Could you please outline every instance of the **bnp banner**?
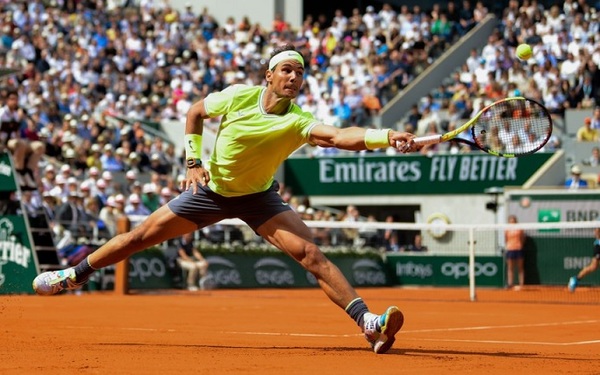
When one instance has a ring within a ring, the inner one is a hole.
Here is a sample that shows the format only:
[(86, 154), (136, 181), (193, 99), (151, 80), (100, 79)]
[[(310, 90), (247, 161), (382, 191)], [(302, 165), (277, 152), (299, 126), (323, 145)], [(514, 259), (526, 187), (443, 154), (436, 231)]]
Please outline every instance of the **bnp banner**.
[(32, 283), (37, 274), (37, 263), (35, 255), (31, 247), (31, 241), (23, 218), (19, 216), (10, 215), (0, 217), (0, 294), (33, 294)]
[[(568, 278), (578, 273), (580, 269), (588, 265), (593, 256), (593, 245), (594, 237), (593, 228), (565, 228), (563, 229), (544, 229), (527, 231), (528, 240), (525, 247), (525, 263), (526, 279), (534, 284), (563, 285)], [(534, 190), (513, 192), (507, 196), (506, 203), (507, 215), (511, 214), (517, 216), (518, 220), (523, 223), (536, 222), (543, 223), (589, 221), (600, 220), (600, 192), (589, 190), (579, 192), (575, 191), (553, 191)], [(585, 284), (600, 285), (600, 273), (597, 272), (587, 276), (584, 280)]]
[[(418, 155), (348, 157), (324, 158), (293, 158), (286, 160), (284, 166), (285, 184), (291, 187), (296, 195), (318, 195), (322, 196), (337, 195), (370, 195), (445, 194), (482, 194), (486, 188), (497, 186), (520, 186), (551, 157), (551, 153), (537, 153), (524, 158), (501, 158), (481, 153), (468, 154), (448, 155), (437, 154), (431, 157)], [(353, 189), (347, 189), (350, 184)]]
[[(394, 279), (393, 285), (445, 286), (469, 286), (469, 265), (467, 256), (425, 256), (394, 254), (388, 254), (387, 259), (387, 264)], [(503, 258), (499, 256), (482, 256), (475, 259), (475, 278), (477, 286), (487, 286), (502, 287), (504, 283), (503, 270)]]
[[(284, 255), (275, 253), (262, 255), (252, 254), (235, 254), (205, 255), (209, 265), (208, 277), (213, 285), (218, 288), (279, 288), (302, 287), (317, 287), (317, 281), (313, 275), (306, 271), (297, 263), (289, 257)], [(337, 265), (353, 286), (384, 286), (389, 285), (389, 276), (381, 258), (331, 255), (329, 257), (333, 263)]]
[(9, 192), (16, 191), (17, 189), (15, 178), (10, 157), (8, 153), (4, 153), (0, 152), (0, 191), (5, 192)]

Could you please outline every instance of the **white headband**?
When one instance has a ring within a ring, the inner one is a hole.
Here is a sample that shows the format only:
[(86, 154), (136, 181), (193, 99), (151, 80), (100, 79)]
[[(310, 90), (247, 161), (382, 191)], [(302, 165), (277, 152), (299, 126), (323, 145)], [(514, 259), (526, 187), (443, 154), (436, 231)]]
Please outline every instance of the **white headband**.
[(299, 62), (304, 66), (304, 60), (301, 55), (297, 51), (291, 50), (287, 50), (279, 53), (274, 56), (270, 59), (269, 66), (269, 70), (273, 70), (276, 65), (285, 60), (295, 60)]

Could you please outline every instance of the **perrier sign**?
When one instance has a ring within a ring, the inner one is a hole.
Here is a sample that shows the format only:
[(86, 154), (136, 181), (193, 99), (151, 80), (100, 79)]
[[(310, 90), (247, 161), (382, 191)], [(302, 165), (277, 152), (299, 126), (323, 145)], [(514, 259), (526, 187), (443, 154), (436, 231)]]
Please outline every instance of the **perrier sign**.
[(36, 258), (31, 248), (31, 244), (24, 220), (22, 217), (12, 215), (0, 217), (0, 294), (33, 294), (32, 281), (37, 274)]
[(474, 152), (466, 154), (435, 154), (431, 157), (412, 155), (348, 157), (290, 158), (284, 164), (285, 184), (293, 189), (295, 194), (314, 196), (348, 195), (357, 196), (423, 194), (482, 194), (486, 188), (497, 186), (520, 186), (551, 157), (551, 153), (540, 153), (521, 158), (503, 158)]

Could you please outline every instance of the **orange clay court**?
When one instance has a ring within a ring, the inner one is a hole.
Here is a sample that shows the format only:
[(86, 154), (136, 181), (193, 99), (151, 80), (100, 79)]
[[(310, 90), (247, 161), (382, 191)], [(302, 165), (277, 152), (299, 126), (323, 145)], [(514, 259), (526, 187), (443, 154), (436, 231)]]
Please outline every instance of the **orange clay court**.
[[(109, 292), (66, 294), (51, 297), (31, 296), (0, 296), (2, 351), (0, 365), (0, 374), (310, 374), (529, 374), (600, 374), (600, 309), (598, 305), (503, 302), (469, 302), (466, 289), (431, 289), (369, 288), (358, 290), (373, 312), (379, 313), (392, 304), (398, 305), (405, 314), (405, 325), (397, 336), (395, 345), (387, 354), (377, 355), (372, 352), (353, 321), (340, 309), (333, 305), (320, 289), (290, 289), (218, 290), (195, 292), (169, 291), (146, 294), (119, 295)], [(519, 296), (519, 292), (506, 291), (507, 295)]]

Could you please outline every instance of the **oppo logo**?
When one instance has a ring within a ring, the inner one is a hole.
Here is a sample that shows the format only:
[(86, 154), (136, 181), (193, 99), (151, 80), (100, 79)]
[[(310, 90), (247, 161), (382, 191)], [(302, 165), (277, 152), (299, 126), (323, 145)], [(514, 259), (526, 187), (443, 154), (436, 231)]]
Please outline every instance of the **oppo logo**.
[(222, 257), (216, 256), (208, 256), (206, 259), (210, 266), (211, 270), (209, 271), (207, 276), (209, 276), (212, 278), (212, 282), (216, 285), (220, 285), (224, 286), (229, 285), (240, 285), (242, 282), (240, 273), (237, 269), (234, 263)]
[(143, 282), (152, 277), (156, 277), (161, 278), (165, 276), (166, 272), (166, 268), (164, 264), (160, 259), (156, 258), (139, 258), (137, 259), (130, 259), (130, 265), (131, 269), (129, 275), (132, 277), (137, 277)]
[[(469, 271), (469, 264), (465, 262), (460, 262), (456, 263), (452, 262), (447, 262), (442, 264), (441, 269), (442, 275), (450, 277), (456, 279), (467, 276)], [(482, 276), (491, 277), (496, 275), (498, 271), (498, 267), (493, 263), (490, 262), (482, 264), (478, 262), (475, 262), (475, 276)]]
[(271, 257), (267, 257), (261, 259), (255, 263), (254, 267), (255, 271), (255, 278), (259, 285), (275, 285), (279, 286), (284, 285), (294, 285), (294, 278), (293, 274), (284, 261)]

